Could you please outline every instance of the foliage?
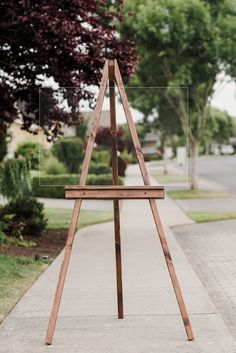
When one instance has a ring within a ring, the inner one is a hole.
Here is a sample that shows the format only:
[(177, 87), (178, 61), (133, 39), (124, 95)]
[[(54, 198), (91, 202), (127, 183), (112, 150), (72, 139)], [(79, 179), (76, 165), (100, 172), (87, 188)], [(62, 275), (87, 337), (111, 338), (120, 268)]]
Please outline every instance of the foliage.
[(108, 165), (110, 161), (111, 157), (111, 152), (107, 151), (108, 150), (103, 150), (93, 149), (92, 154), (91, 160), (95, 162), (96, 163), (100, 163)]
[[(48, 229), (68, 229), (69, 227), (71, 216), (71, 211), (70, 209), (54, 208), (45, 208), (45, 215), (48, 219)], [(88, 225), (106, 222), (109, 221), (113, 219), (113, 213), (110, 211), (97, 211), (81, 210), (77, 226), (77, 230)]]
[(80, 123), (76, 125), (76, 136), (80, 138), (81, 138), (82, 141), (85, 141), (87, 136), (87, 132), (88, 126), (87, 122), (82, 116), (80, 119)]
[(0, 131), (0, 162), (2, 162), (7, 153), (7, 147), (6, 132), (4, 131)]
[[(37, 177), (32, 177), (32, 191), (33, 195), (37, 197), (54, 198), (64, 198), (65, 195), (64, 188), (65, 185), (79, 185), (79, 174), (64, 174), (60, 175), (41, 176), (40, 179)], [(112, 185), (112, 174), (98, 175), (89, 174), (87, 177), (86, 182), (87, 185)], [(119, 179), (120, 184), (122, 184), (122, 179)]]
[[(8, 215), (12, 215), (11, 222), (22, 223), (23, 227), (22, 228), (22, 234), (29, 234), (38, 236), (41, 235), (45, 228), (46, 228), (47, 222), (44, 216), (43, 207), (44, 207), (42, 203), (38, 202), (36, 198), (30, 197), (20, 197), (4, 206), (1, 210), (0, 214), (1, 218)], [(10, 232), (10, 235), (12, 235), (11, 229), (7, 229), (6, 233)]]
[[(145, 87), (164, 87), (156, 102), (152, 98), (146, 99), (148, 90), (139, 90), (140, 95), (139, 102), (143, 111), (150, 112), (153, 107), (164, 105), (162, 98), (166, 99), (170, 108), (181, 123), (183, 132), (188, 136), (193, 156), (192, 171), (192, 186), (197, 187), (196, 174), (196, 164), (198, 153), (198, 146), (205, 132), (205, 122), (209, 103), (213, 95), (218, 74), (223, 71), (233, 78), (236, 76), (236, 13), (233, 1), (217, 1), (189, 0), (185, 1), (179, 0), (127, 0), (126, 5), (126, 11), (133, 11), (135, 15), (127, 18), (121, 29), (123, 37), (135, 39), (138, 45), (141, 59), (133, 82), (134, 86)], [(189, 127), (186, 127), (187, 112), (186, 105), (186, 90), (180, 87), (190, 87), (189, 94)], [(164, 114), (161, 124), (169, 119), (169, 115)], [(136, 99), (131, 97), (131, 101)]]
[[(7, 244), (8, 243), (12, 244), (16, 241), (15, 245), (19, 245), (17, 241), (23, 241), (23, 232), (24, 223), (19, 220), (14, 219), (15, 215), (14, 213), (5, 213), (3, 208), (1, 206), (0, 213), (0, 238), (1, 238), (0, 242), (3, 243)], [(7, 235), (9, 235), (13, 238), (9, 239)]]
[[(133, 142), (131, 136), (129, 128), (127, 124), (122, 126), (123, 133), (122, 136), (122, 140), (123, 140), (125, 145), (125, 149), (130, 153), (132, 153), (134, 150)], [(149, 127), (144, 123), (138, 123), (135, 125), (137, 134), (140, 142), (142, 144), (145, 134), (149, 131)], [(138, 110), (138, 107), (132, 102), (133, 106), (135, 106)], [(132, 91), (134, 90), (128, 90), (128, 92)], [(134, 98), (134, 93), (133, 96)]]
[[(0, 231), (0, 246), (1, 244), (8, 245), (23, 247), (29, 247), (36, 246), (36, 243), (32, 241), (24, 240), (22, 236), (18, 237), (12, 236), (7, 236), (4, 232)], [(1, 224), (2, 222), (2, 221), (0, 222)]]
[(233, 118), (226, 113), (226, 112), (211, 108), (210, 110), (209, 108), (209, 115), (205, 127), (207, 132), (204, 136), (205, 138), (205, 142), (214, 142), (219, 144), (223, 144), (228, 142), (229, 138), (233, 136), (234, 131), (233, 122)]
[(66, 173), (66, 169), (64, 164), (58, 161), (59, 160), (55, 157), (52, 156), (48, 158), (43, 162), (43, 170), (46, 174), (51, 175), (51, 174), (55, 175), (58, 174), (62, 174)]
[(29, 130), (33, 123), (39, 124), (39, 101), (38, 88), (42, 86), (42, 82), (46, 78), (52, 77), (57, 84), (62, 87), (77, 87), (69, 90), (61, 90), (63, 97), (67, 99), (71, 111), (67, 113), (61, 111), (57, 105), (51, 87), (41, 90), (41, 97), (45, 103), (41, 106), (40, 121), (42, 126), (50, 138), (54, 135), (60, 134), (61, 124), (55, 124), (55, 120), (63, 121), (67, 124), (75, 123), (78, 119), (76, 108), (78, 101), (82, 99), (88, 100), (92, 106), (94, 102), (94, 95), (83, 87), (87, 85), (98, 85), (105, 59), (117, 58), (119, 62), (123, 75), (128, 76), (133, 72), (136, 57), (133, 43), (129, 40), (123, 40), (117, 34), (117, 24), (124, 19), (120, 14), (121, 1), (115, 2), (111, 5), (110, 1), (104, 0), (70, 0), (59, 0), (55, 2), (50, 0), (36, 1), (30, 0), (26, 1), (6, 0), (0, 2), (0, 35), (1, 77), (0, 92), (1, 108), (0, 117), (0, 130), (6, 130), (17, 115), (17, 108), (23, 117), (23, 128)]
[[(97, 131), (95, 139), (95, 142), (97, 145), (106, 146), (110, 148), (111, 148), (112, 144), (112, 138), (111, 129), (108, 127), (100, 127)], [(123, 151), (124, 149), (124, 143), (122, 138), (123, 134), (123, 130), (124, 129), (120, 128), (117, 131), (117, 148), (119, 151)]]
[(82, 163), (84, 155), (84, 150), (82, 142), (80, 138), (76, 138), (64, 137), (65, 138), (61, 138), (56, 141), (52, 148), (52, 152), (55, 157), (66, 166), (68, 172), (70, 173), (74, 173), (78, 172), (80, 164)]
[(32, 169), (39, 169), (39, 165), (40, 153), (43, 157), (45, 155), (45, 151), (43, 147), (43, 146), (38, 143), (30, 141), (26, 141), (19, 144), (15, 153), (15, 157), (20, 158), (24, 157), (24, 159), (26, 159), (30, 160)]
[(31, 164), (29, 160), (24, 160), (10, 159), (12, 160), (7, 160), (1, 163), (0, 164), (0, 194), (10, 200), (14, 200), (21, 196), (22, 196), (24, 189), (26, 185), (30, 188), (30, 170)]
[(127, 152), (127, 150), (124, 150), (121, 155), (121, 158), (125, 161), (126, 165), (131, 164), (136, 164), (137, 162), (137, 158), (133, 156), (133, 154)]
[(91, 161), (89, 168), (89, 174), (94, 174), (98, 175), (103, 174), (110, 174), (112, 171), (111, 167), (105, 164), (99, 164), (92, 162)]

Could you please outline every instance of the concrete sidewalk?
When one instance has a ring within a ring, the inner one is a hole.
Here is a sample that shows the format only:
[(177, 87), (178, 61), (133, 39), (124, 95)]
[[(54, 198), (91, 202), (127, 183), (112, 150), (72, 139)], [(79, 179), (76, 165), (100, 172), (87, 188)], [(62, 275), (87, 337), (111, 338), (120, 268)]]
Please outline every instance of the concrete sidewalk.
[[(0, 327), (0, 353), (43, 353), (47, 352), (60, 353), (196, 353), (236, 353), (236, 345), (219, 314), (175, 239), (169, 226), (192, 223), (172, 200), (168, 198), (164, 201), (159, 201), (159, 207), (174, 262), (189, 313), (196, 341), (187, 342), (184, 328), (166, 267), (149, 206), (148, 201), (123, 201), (121, 218), (124, 300), (125, 320), (117, 320), (114, 239), (113, 224), (109, 223), (92, 226), (80, 230), (75, 239), (59, 317), (52, 346), (44, 346), (44, 340), (62, 257), (62, 253), (25, 295)], [(127, 184), (137, 185), (141, 183), (137, 166), (131, 166), (128, 171)]]

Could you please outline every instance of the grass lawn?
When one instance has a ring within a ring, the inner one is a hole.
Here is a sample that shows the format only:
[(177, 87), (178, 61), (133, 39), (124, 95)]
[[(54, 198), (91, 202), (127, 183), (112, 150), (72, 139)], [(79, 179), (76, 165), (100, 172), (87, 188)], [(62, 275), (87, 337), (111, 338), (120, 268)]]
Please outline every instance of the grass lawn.
[[(48, 220), (48, 224), (47, 228), (50, 229), (68, 229), (70, 222), (70, 221), (72, 214), (72, 209), (49, 208), (45, 208), (45, 213), (46, 217)], [(110, 211), (94, 211), (82, 210), (79, 215), (78, 228), (79, 229), (86, 226), (94, 224), (101, 223), (109, 221), (113, 219), (113, 213)]]
[(161, 175), (156, 175), (154, 176), (157, 181), (162, 184), (171, 183), (187, 183), (188, 179), (186, 175), (182, 175), (166, 174), (159, 174)]
[(35, 280), (46, 267), (48, 263), (42, 260), (38, 261), (34, 261), (34, 259), (29, 257), (16, 257), (5, 255), (0, 255), (0, 323), (14, 306), (19, 299)]
[(202, 190), (198, 189), (199, 190), (180, 190), (170, 191), (169, 190), (168, 195), (174, 199), (188, 199), (211, 198), (218, 198), (227, 197), (227, 194), (223, 192), (217, 191), (206, 190)]
[[(36, 261), (31, 257), (0, 255), (0, 323), (10, 311), (25, 292), (46, 268), (49, 262), (44, 261), (42, 260)], [(59, 209), (45, 208), (45, 214), (48, 219), (48, 229), (68, 229), (70, 220), (73, 211), (69, 209)], [(109, 211), (81, 211), (78, 224), (78, 228), (98, 223), (109, 221), (113, 219), (113, 213)]]
[(236, 217), (236, 212), (190, 212), (186, 214), (197, 223), (207, 222), (224, 220), (235, 219)]

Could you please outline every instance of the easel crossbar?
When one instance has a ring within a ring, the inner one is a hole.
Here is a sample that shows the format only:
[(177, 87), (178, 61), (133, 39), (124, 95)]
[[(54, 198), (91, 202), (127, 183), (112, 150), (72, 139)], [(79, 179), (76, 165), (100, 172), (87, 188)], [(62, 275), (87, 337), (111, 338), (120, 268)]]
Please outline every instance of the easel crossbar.
[(158, 187), (154, 186), (140, 186), (136, 187), (124, 186), (100, 186), (92, 187), (76, 186), (70, 185), (65, 187), (65, 197), (69, 199), (106, 199), (110, 200), (119, 199), (151, 199), (149, 198), (158, 199), (164, 199), (164, 188), (159, 186)]

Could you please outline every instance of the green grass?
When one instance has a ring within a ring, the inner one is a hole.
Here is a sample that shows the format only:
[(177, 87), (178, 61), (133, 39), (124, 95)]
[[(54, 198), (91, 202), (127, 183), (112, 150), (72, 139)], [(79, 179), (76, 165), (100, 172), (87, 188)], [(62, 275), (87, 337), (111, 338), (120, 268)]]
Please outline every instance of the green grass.
[(207, 222), (217, 221), (224, 220), (235, 219), (236, 217), (236, 212), (190, 212), (186, 214), (193, 220), (198, 223)]
[(203, 190), (197, 189), (199, 190), (180, 190), (170, 191), (169, 190), (168, 195), (174, 199), (192, 199), (207, 198), (205, 199), (212, 198), (220, 198), (228, 196), (225, 194), (227, 193), (217, 191)]
[(0, 323), (14, 306), (18, 300), (25, 292), (31, 285), (39, 275), (47, 266), (47, 262), (42, 260), (36, 261), (29, 257), (16, 257), (5, 255), (0, 255)]
[(161, 175), (156, 175), (154, 176), (157, 181), (162, 184), (171, 183), (185, 183), (189, 180), (188, 179), (186, 175), (182, 175), (164, 174), (159, 174)]
[[(5, 255), (0, 255), (0, 323), (10, 311), (25, 292), (43, 271), (47, 266), (47, 262), (41, 260), (37, 261), (30, 257), (17, 257)], [(45, 208), (45, 214), (48, 219), (48, 229), (68, 229), (72, 213), (72, 210), (68, 209), (61, 209)], [(81, 211), (78, 224), (78, 229), (89, 225), (109, 221), (113, 219), (113, 213), (109, 211)]]
[[(46, 217), (48, 220), (48, 224), (47, 228), (50, 229), (68, 229), (69, 227), (70, 221), (72, 214), (72, 209), (49, 208), (45, 208), (45, 213)], [(113, 213), (110, 211), (94, 211), (82, 210), (80, 213), (78, 224), (78, 229), (89, 225), (106, 222), (112, 220), (113, 218)]]

